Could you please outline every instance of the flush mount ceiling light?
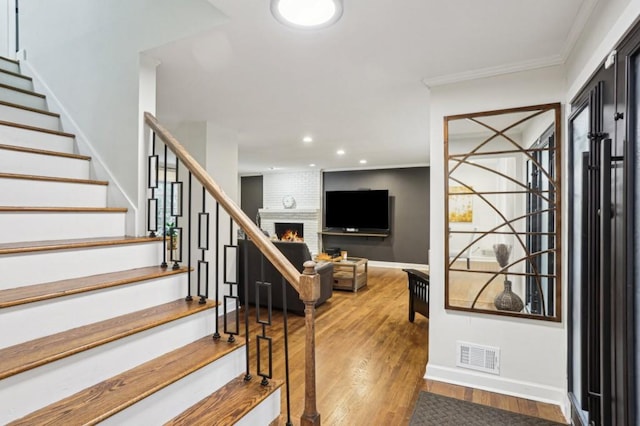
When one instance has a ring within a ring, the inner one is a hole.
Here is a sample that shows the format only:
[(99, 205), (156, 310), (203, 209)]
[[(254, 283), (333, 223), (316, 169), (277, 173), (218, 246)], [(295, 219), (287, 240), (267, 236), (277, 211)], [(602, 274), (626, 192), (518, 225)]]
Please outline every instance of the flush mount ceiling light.
[(306, 136), (303, 138), (303, 142), (306, 143), (311, 143), (313, 140), (311, 136)]
[(285, 25), (296, 28), (303, 29), (315, 29), (327, 27), (338, 21), (342, 15), (342, 0), (271, 0), (271, 12), (278, 21)]

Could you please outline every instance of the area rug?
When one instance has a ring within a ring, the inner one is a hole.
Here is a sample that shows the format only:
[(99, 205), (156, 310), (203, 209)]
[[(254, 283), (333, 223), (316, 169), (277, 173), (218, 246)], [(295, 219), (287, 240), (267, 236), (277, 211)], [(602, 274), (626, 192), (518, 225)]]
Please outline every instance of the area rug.
[(494, 426), (556, 426), (562, 424), (541, 419), (470, 402), (447, 397), (427, 392), (421, 391), (419, 395), (409, 426), (439, 426), (454, 425), (459, 426), (463, 425)]

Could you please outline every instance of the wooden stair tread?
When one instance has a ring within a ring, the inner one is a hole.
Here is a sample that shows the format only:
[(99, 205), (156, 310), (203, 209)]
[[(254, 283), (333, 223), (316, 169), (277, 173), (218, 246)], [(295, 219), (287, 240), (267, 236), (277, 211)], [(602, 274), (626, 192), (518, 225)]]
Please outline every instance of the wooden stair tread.
[(19, 109), (32, 112), (59, 118), (61, 116), (57, 113), (54, 113), (49, 111), (31, 107), (24, 106), (22, 105), (9, 102), (0, 100), (0, 105), (2, 105)]
[(125, 213), (129, 210), (127, 208), (111, 207), (35, 207), (11, 206), (0, 206), (0, 212), (47, 212), (92, 213)]
[(95, 238), (73, 239), (42, 241), (4, 243), (0, 244), (0, 255), (5, 254), (12, 254), (42, 251), (74, 249), (118, 245), (129, 244), (145, 243), (161, 241), (163, 237), (134, 237), (126, 236), (122, 237), (103, 237)]
[(197, 403), (164, 425), (167, 426), (192, 425), (227, 425), (234, 424), (252, 410), (257, 405), (282, 386), (283, 382), (279, 380), (271, 380), (267, 386), (260, 385), (260, 379), (256, 377), (248, 382), (244, 381), (244, 374), (231, 381), (208, 397)]
[(25, 147), (12, 145), (0, 144), (0, 149), (14, 151), (36, 154), (52, 156), (70, 158), (89, 161), (92, 157), (78, 154), (76, 154), (45, 150)]
[(205, 304), (199, 304), (198, 300), (186, 301), (182, 299), (135, 312), (36, 339), (6, 348), (0, 350), (0, 380), (11, 376), (64, 358), (166, 323), (215, 307), (217, 303), (208, 300)]
[(15, 87), (1, 83), (0, 84), (0, 88), (4, 88), (7, 89), (12, 90), (26, 94), (42, 98), (44, 99), (46, 96), (42, 94), (33, 91)]
[(158, 266), (147, 267), (70, 279), (27, 286), (3, 290), (0, 290), (0, 309), (13, 306), (86, 292), (118, 286), (187, 272), (186, 267), (175, 270)]
[(0, 173), (0, 178), (16, 179), (29, 180), (48, 181), (52, 182), (73, 183), (84, 184), (99, 185), (104, 186), (108, 185), (108, 181), (103, 181), (82, 179), (55, 177), (32, 175), (15, 174), (9, 173)]
[(213, 339), (207, 336), (104, 381), (10, 423), (8, 425), (26, 425), (41, 424), (92, 425), (104, 420), (152, 394), (235, 350), (244, 344), (244, 339), (239, 339), (234, 343)]
[(31, 131), (36, 131), (38, 132), (51, 134), (55, 135), (68, 137), (75, 138), (74, 134), (49, 129), (31, 126), (24, 124), (6, 121), (0, 120), (0, 125), (18, 128)]
[(22, 78), (26, 80), (32, 81), (32, 78), (28, 76), (23, 75), (15, 72), (0, 68), (0, 72), (8, 74), (13, 76)]

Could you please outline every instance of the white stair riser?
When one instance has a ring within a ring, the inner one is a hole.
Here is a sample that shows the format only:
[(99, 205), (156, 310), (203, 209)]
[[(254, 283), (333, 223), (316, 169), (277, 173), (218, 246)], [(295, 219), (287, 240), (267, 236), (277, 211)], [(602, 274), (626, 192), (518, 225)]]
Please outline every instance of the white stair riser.
[(54, 207), (106, 207), (107, 189), (105, 185), (35, 180), (6, 178), (0, 178), (0, 205), (5, 206)]
[(81, 179), (90, 179), (90, 165), (88, 160), (81, 159), (40, 154), (36, 154), (28, 152), (0, 149), (0, 170), (4, 173), (20, 174)]
[[(160, 425), (170, 420), (244, 372), (245, 364), (245, 347), (237, 350), (168, 386), (128, 408), (101, 422), (101, 426), (111, 425), (116, 426)], [(269, 424), (263, 422), (259, 422), (252, 425)]]
[(0, 221), (3, 225), (3, 229), (0, 233), (0, 243), (40, 241), (87, 238), (108, 237), (116, 237), (125, 235), (125, 213), (115, 212), (104, 213), (92, 212), (0, 212)]
[(150, 243), (107, 246), (81, 249), (57, 250), (15, 254), (0, 255), (0, 289), (6, 289), (25, 286), (27, 285), (100, 274), (161, 264), (162, 259), (162, 245), (159, 241)]
[(0, 124), (0, 143), (8, 145), (20, 146), (30, 148), (40, 149), (65, 153), (74, 153), (75, 140), (71, 137), (53, 134), (7, 126)]
[(281, 415), (281, 395), (282, 387), (274, 392), (251, 411), (234, 424), (234, 426), (240, 426), (271, 425), (273, 421)]
[(0, 336), (0, 348), (11, 346), (37, 338), (137, 311), (161, 304), (170, 302), (186, 296), (186, 274), (179, 274), (106, 289), (32, 303), (3, 309), (0, 318), (0, 329), (5, 330)]
[(22, 78), (15, 75), (9, 74), (4, 72), (0, 72), (0, 84), (2, 84), (21, 89), (33, 91), (33, 84), (30, 79)]
[(41, 128), (57, 131), (62, 131), (59, 117), (26, 110), (19, 108), (2, 104), (0, 104), (0, 120)]
[(109, 378), (170, 351), (185, 345), (207, 335), (211, 335), (214, 330), (214, 310), (209, 310), (156, 327), (42, 366), (5, 379), (0, 387), (0, 424), (4, 424)]
[(4, 58), (0, 58), (0, 69), (1, 69), (16, 73), (20, 73), (20, 69), (19, 64), (18, 64), (14, 62), (5, 60)]
[(23, 106), (44, 110), (48, 110), (46, 99), (42, 97), (29, 94), (19, 91), (14, 90), (4, 87), (0, 86), (0, 100), (3, 101)]

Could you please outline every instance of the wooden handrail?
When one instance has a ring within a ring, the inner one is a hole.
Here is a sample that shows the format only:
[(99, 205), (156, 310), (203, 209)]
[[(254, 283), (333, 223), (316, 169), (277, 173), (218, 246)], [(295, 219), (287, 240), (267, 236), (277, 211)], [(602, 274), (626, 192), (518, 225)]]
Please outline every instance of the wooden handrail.
[(162, 140), (191, 173), (227, 212), (266, 257), (298, 293), (305, 306), (305, 408), (300, 420), (302, 426), (321, 426), (321, 418), (316, 406), (315, 335), (315, 305), (320, 296), (320, 277), (315, 271), (315, 262), (309, 261), (304, 263), (304, 271), (302, 275), (237, 205), (215, 182), (211, 177), (177, 140), (163, 127), (151, 113), (144, 112), (145, 122)]
[(158, 135), (176, 156), (213, 197), (226, 211), (274, 266), (296, 290), (298, 294), (302, 293), (300, 282), (300, 273), (252, 221), (237, 205), (216, 183), (204, 169), (189, 153), (157, 120), (150, 112), (144, 112), (145, 123)]

